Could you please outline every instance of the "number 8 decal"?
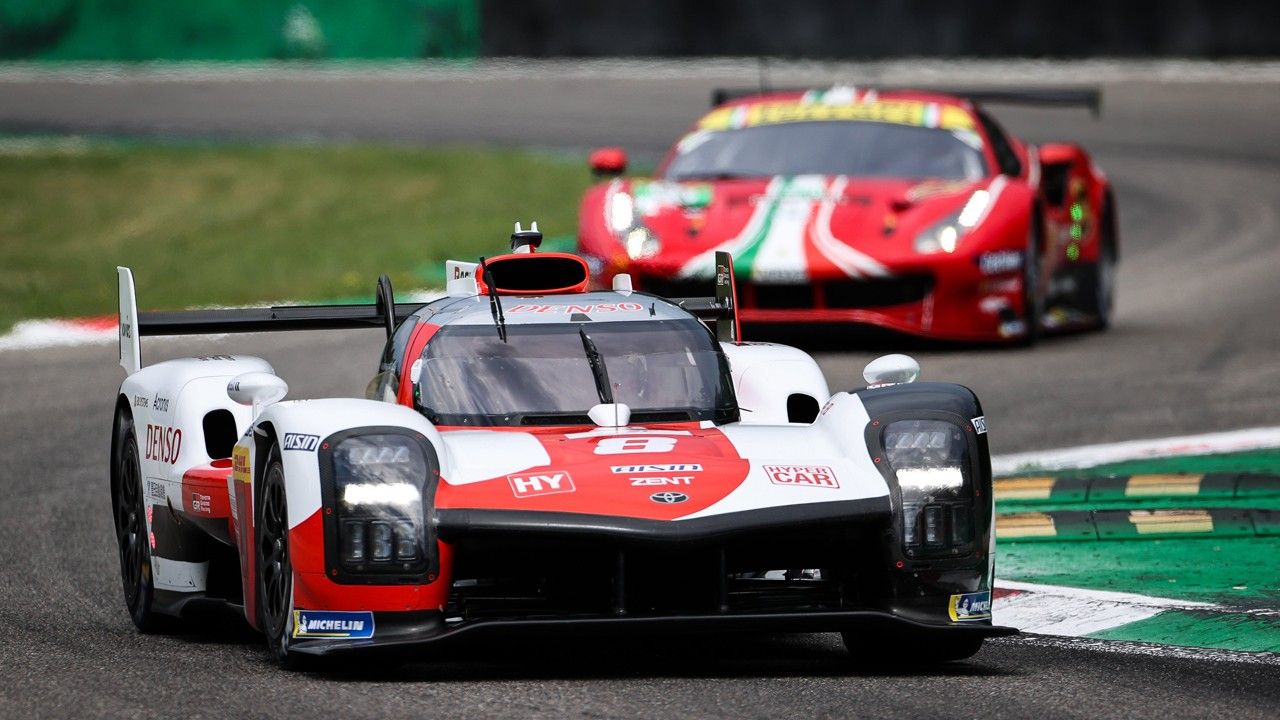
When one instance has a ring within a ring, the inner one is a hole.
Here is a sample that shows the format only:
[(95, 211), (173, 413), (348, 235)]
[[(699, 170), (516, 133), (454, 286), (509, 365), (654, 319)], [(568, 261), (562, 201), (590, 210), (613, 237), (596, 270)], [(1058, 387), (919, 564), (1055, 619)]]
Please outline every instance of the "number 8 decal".
[(601, 439), (597, 444), (594, 453), (598, 455), (607, 455), (645, 453), (663, 453), (672, 451), (677, 443), (676, 438), (666, 437), (613, 437)]

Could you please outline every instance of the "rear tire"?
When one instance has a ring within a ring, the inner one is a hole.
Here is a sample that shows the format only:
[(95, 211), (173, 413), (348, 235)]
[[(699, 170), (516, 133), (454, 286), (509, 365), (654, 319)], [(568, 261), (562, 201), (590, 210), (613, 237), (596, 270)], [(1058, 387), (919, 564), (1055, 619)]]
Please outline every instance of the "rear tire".
[(845, 631), (840, 634), (847, 649), (857, 663), (868, 665), (915, 666), (931, 665), (968, 659), (979, 652), (986, 638), (971, 635), (918, 638), (912, 636), (874, 633), (868, 634)]
[(116, 460), (115, 486), (113, 490), (113, 509), (122, 583), (126, 607), (135, 626), (143, 633), (153, 633), (174, 628), (173, 619), (158, 615), (154, 610), (154, 589), (150, 548), (150, 536), (146, 519), (147, 503), (137, 451), (137, 446), (132, 417), (127, 411), (121, 411), (117, 423), (117, 444), (113, 456)]
[(255, 538), (256, 568), (255, 577), (259, 625), (266, 636), (268, 651), (284, 669), (303, 669), (304, 659), (288, 649), (293, 621), (293, 604), (292, 571), (288, 539), (289, 530), (287, 504), (283, 468), (278, 447), (273, 445), (268, 454), (255, 520)]
[(1025, 331), (1018, 344), (1025, 347), (1034, 346), (1040, 338), (1042, 331), (1042, 321), (1044, 313), (1044, 297), (1041, 287), (1041, 270), (1040, 266), (1041, 254), (1041, 233), (1039, 229), (1041, 221), (1038, 213), (1033, 213), (1032, 226), (1029, 231), (1022, 272), (1022, 287), (1023, 321), (1025, 325)]
[(1109, 205), (1103, 209), (1099, 252), (1097, 260), (1085, 273), (1080, 294), (1081, 310), (1094, 318), (1094, 327), (1099, 330), (1109, 328), (1114, 305), (1116, 253), (1115, 240), (1113, 236), (1114, 222)]

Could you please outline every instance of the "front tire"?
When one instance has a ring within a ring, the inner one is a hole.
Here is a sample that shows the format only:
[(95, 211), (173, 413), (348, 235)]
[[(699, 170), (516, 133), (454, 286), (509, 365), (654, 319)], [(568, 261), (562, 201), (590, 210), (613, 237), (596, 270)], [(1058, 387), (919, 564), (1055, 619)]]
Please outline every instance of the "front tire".
[(1041, 287), (1041, 220), (1038, 212), (1032, 215), (1032, 225), (1028, 233), (1028, 238), (1023, 265), (1022, 278), (1023, 293), (1022, 298), (1023, 319), (1025, 326), (1025, 332), (1018, 344), (1029, 347), (1037, 343), (1042, 333), (1042, 322), (1044, 314), (1044, 294)]
[(278, 447), (273, 445), (269, 451), (255, 520), (256, 588), (259, 626), (265, 634), (269, 653), (286, 669), (298, 669), (301, 664), (299, 655), (289, 651), (293, 603), (292, 571), (288, 538), (289, 531), (287, 505), (283, 468)]
[(117, 444), (113, 456), (116, 461), (113, 506), (122, 585), (127, 609), (134, 624), (142, 633), (152, 633), (167, 629), (173, 623), (170, 619), (158, 615), (154, 610), (154, 589), (150, 548), (150, 537), (146, 515), (147, 505), (138, 455), (133, 420), (127, 411), (121, 411), (117, 423)]

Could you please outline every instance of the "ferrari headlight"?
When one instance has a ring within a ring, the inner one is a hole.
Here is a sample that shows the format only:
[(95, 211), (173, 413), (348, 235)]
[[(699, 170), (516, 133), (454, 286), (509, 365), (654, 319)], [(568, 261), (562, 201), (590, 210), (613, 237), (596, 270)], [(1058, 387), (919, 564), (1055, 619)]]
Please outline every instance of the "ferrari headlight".
[(339, 441), (332, 451), (335, 505), (340, 559), (343, 570), (350, 573), (404, 573), (422, 570), (425, 553), (423, 491), (428, 474), (428, 463), (420, 443), (409, 435), (387, 433), (353, 436)]
[(988, 190), (976, 190), (960, 210), (944, 218), (915, 237), (914, 246), (916, 251), (923, 254), (930, 254), (939, 252), (954, 253), (961, 238), (976, 226), (985, 216), (991, 205), (992, 195)]
[(634, 259), (652, 257), (661, 251), (661, 241), (648, 228), (641, 226), (629, 231), (625, 236), (624, 245), (628, 256)]
[(973, 506), (970, 496), (970, 467), (968, 442), (964, 430), (957, 424), (939, 420), (906, 420), (889, 423), (883, 432), (882, 443), (886, 457), (897, 481), (901, 499), (902, 540), (907, 556), (938, 555), (957, 555), (970, 551), (973, 540)]
[(634, 200), (628, 192), (615, 192), (608, 196), (606, 204), (606, 221), (611, 231), (616, 234), (622, 234), (634, 225)]

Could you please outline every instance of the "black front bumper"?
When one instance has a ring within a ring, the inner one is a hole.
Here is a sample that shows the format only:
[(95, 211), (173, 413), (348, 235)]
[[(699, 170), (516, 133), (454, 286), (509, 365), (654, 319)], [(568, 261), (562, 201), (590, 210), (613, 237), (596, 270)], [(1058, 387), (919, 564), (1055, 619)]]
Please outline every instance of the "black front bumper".
[(453, 624), (445, 621), (443, 614), (436, 612), (400, 613), (375, 613), (375, 636), (370, 639), (308, 639), (291, 641), (289, 651), (314, 656), (330, 656), (386, 653), (409, 654), (418, 650), (436, 650), (456, 641), (472, 641), (496, 637), (507, 639), (517, 636), (535, 637), (577, 635), (596, 637), (651, 637), (657, 634), (752, 632), (765, 634), (859, 631), (900, 638), (904, 642), (924, 642), (943, 637), (997, 637), (1018, 634), (1018, 629), (981, 623), (929, 624), (875, 610), (839, 610), (835, 611), (662, 616), (494, 619)]

